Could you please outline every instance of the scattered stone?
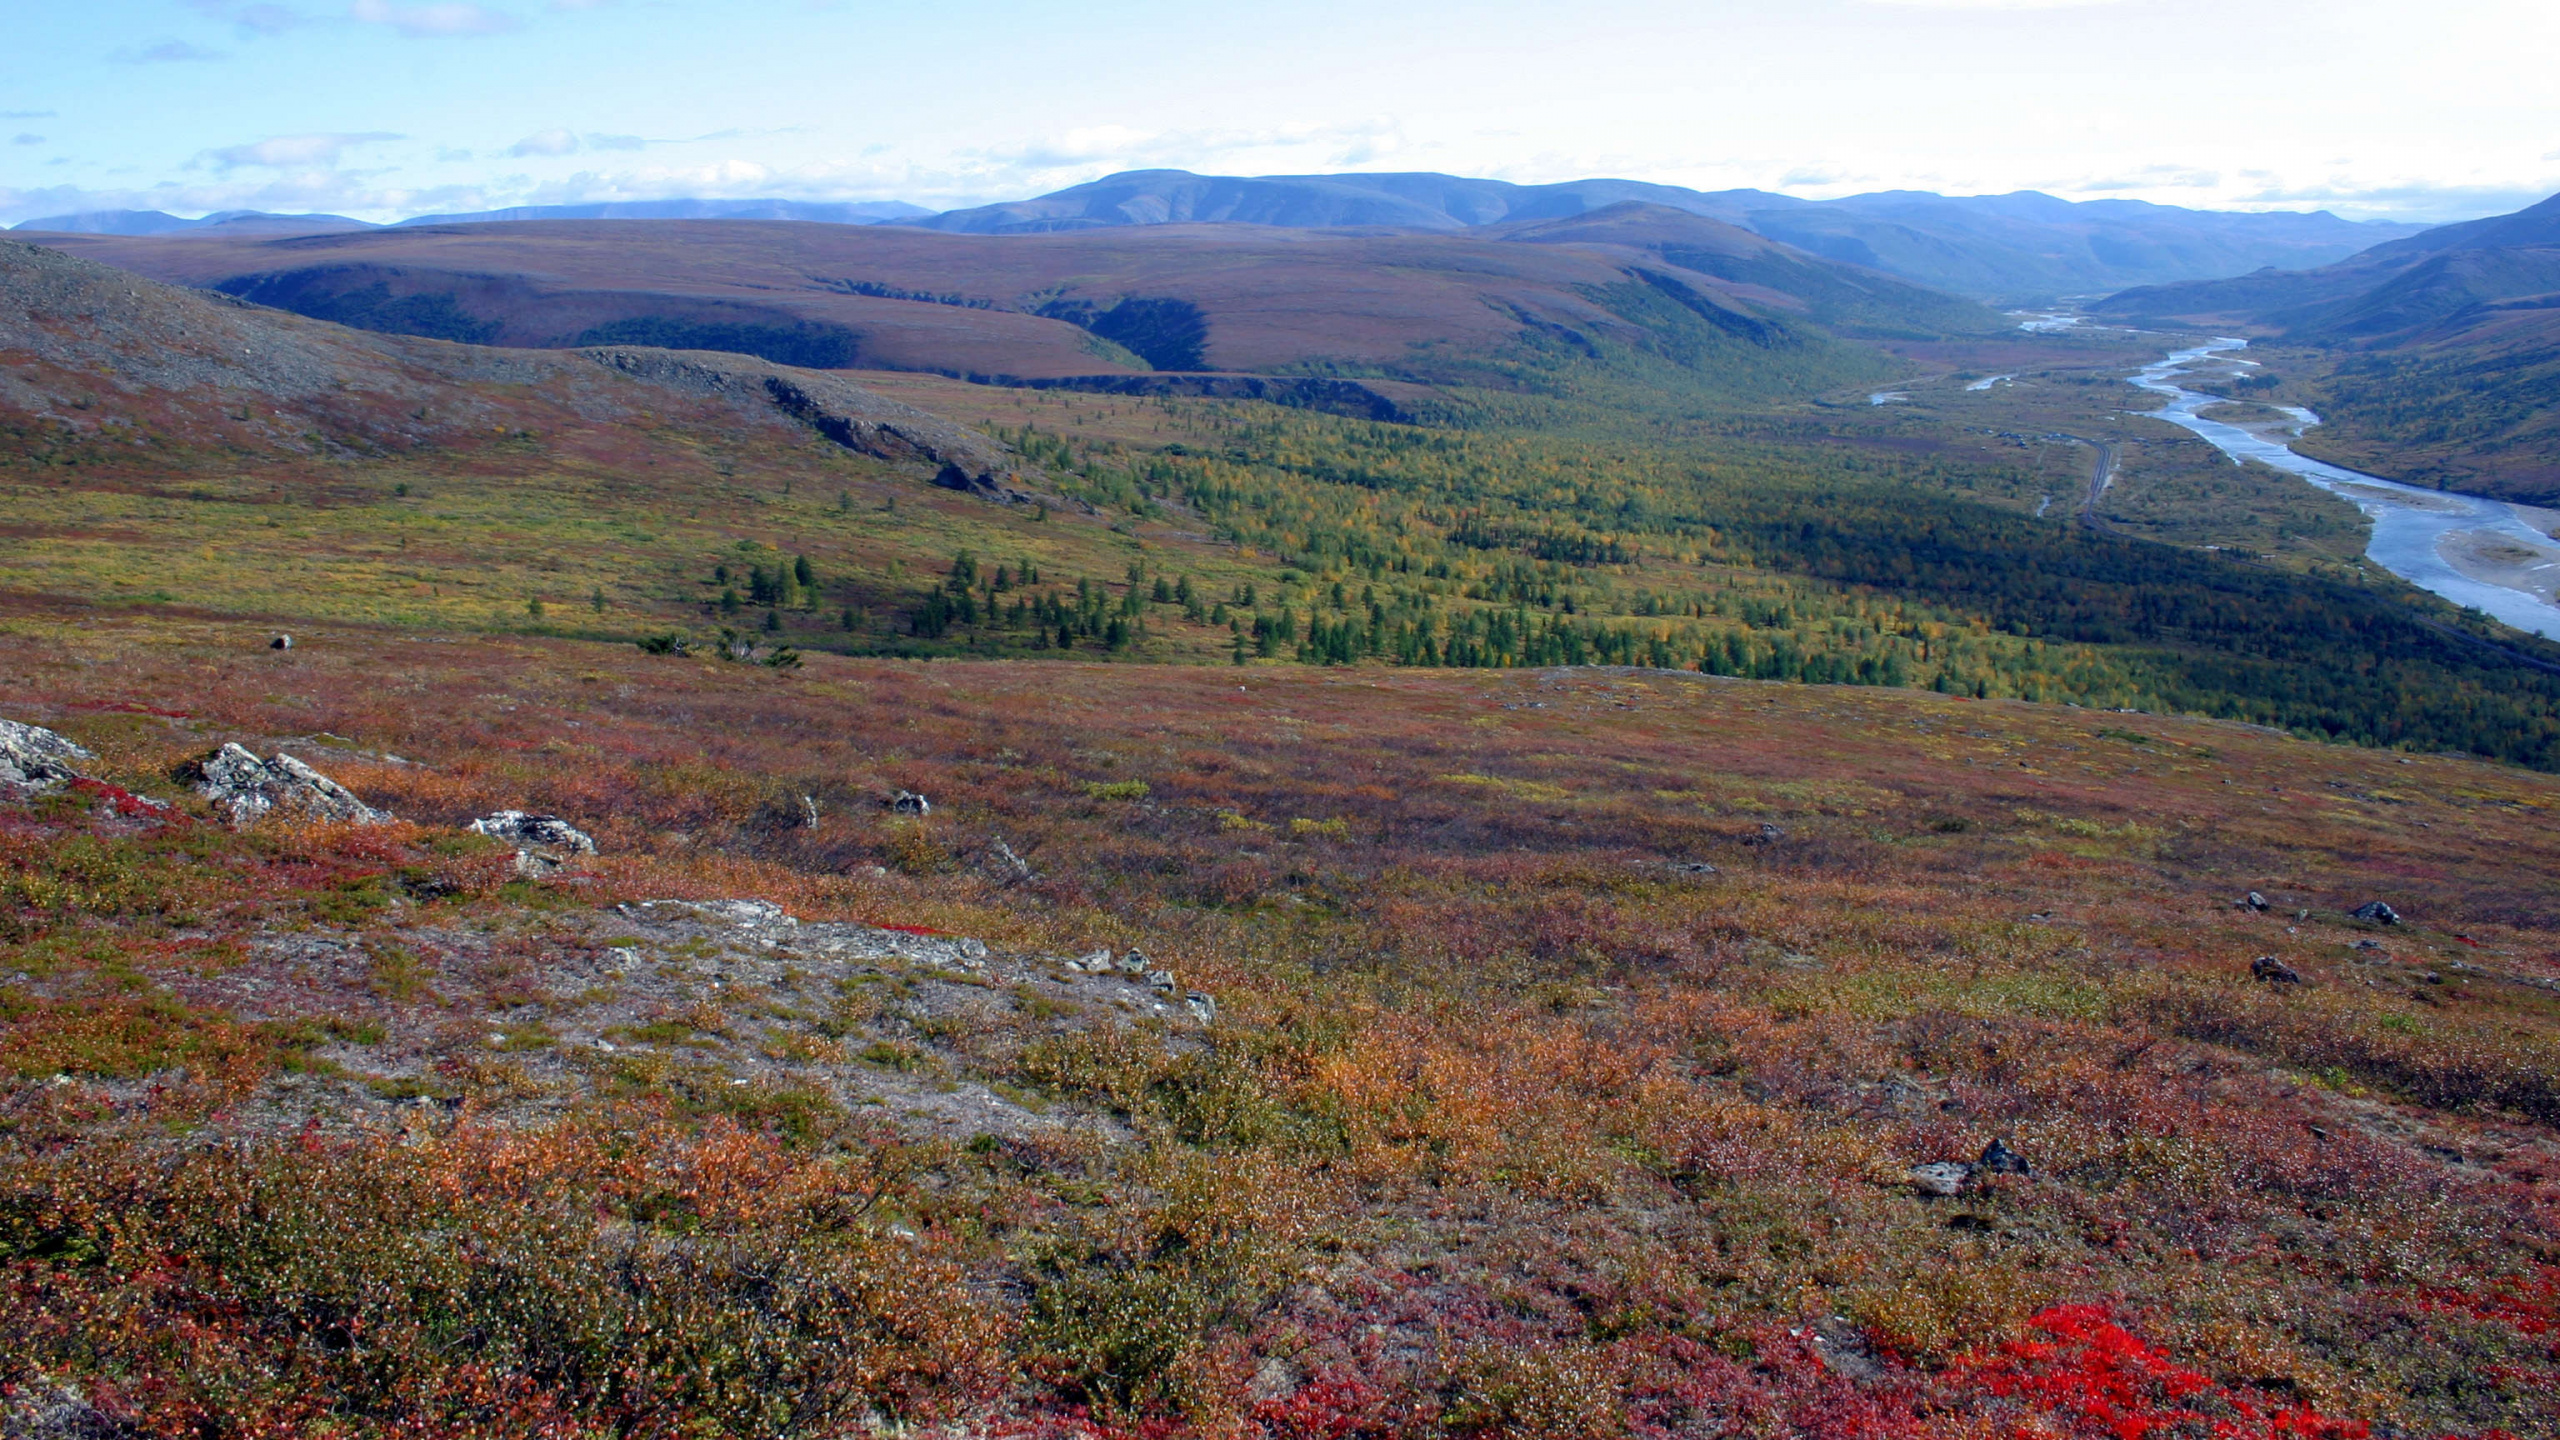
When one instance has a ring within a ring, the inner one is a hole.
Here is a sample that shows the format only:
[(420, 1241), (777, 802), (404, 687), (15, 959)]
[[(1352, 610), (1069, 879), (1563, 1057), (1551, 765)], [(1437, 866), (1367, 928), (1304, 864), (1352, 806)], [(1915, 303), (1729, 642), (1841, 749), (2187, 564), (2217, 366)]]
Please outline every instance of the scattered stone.
[(1744, 844), (1764, 845), (1773, 844), (1785, 839), (1786, 831), (1775, 823), (1764, 822), (1759, 826), (1755, 835), (1745, 837)]
[(270, 648), (279, 651), (287, 651), (293, 648), (294, 642), (292, 637), (288, 634), (279, 634), (269, 641)]
[(1153, 962), (1141, 951), (1133, 948), (1120, 957), (1117, 963), (1119, 968), (1123, 973), (1134, 976), (1143, 976), (1154, 968)]
[(2273, 955), (2262, 955), (2251, 961), (2250, 972), (2255, 981), (2279, 984), (2302, 984), (2302, 975)]
[(1973, 1178), (1974, 1166), (1963, 1162), (1941, 1161), (1912, 1166), (1906, 1173), (1908, 1180), (1920, 1194), (1939, 1197), (1953, 1197), (1961, 1194)]
[(515, 844), (517, 873), (534, 878), (552, 875), (566, 867), (574, 855), (594, 855), (597, 849), (591, 837), (557, 816), (533, 814), (516, 810), (504, 810), (470, 823), (470, 831)]
[(1143, 977), (1143, 981), (1150, 989), (1163, 993), (1175, 993), (1179, 988), (1178, 981), (1172, 972), (1161, 970), (1148, 970)]
[(1074, 973), (1085, 974), (1108, 974), (1113, 967), (1113, 952), (1105, 947), (1080, 957), (1070, 958), (1064, 962), (1064, 968)]
[(71, 763), (95, 759), (91, 752), (53, 731), (19, 722), (0, 720), (0, 798), (22, 798), (48, 793), (84, 776)]
[(891, 808), (897, 813), (922, 817), (931, 814), (931, 802), (922, 794), (901, 789), (891, 803)]
[(2032, 1176), (2032, 1168), (2024, 1158), (2006, 1145), (2004, 1139), (1995, 1138), (1986, 1147), (1975, 1164), (1980, 1172)]
[(234, 828), (243, 828), (281, 810), (313, 818), (367, 824), (385, 824), (394, 817), (388, 812), (369, 806), (341, 785), (301, 761), (281, 752), (263, 760), (234, 742), (193, 763), (191, 767), (197, 794), (224, 807)]
[(1675, 862), (1669, 867), (1674, 874), (1709, 876), (1720, 873), (1714, 865), (1704, 862)]
[(1201, 1023), (1207, 1025), (1214, 1024), (1217, 1016), (1217, 1006), (1213, 997), (1203, 992), (1191, 992), (1184, 996), (1184, 1007)]
[(2260, 893), (2253, 890), (2249, 892), (2240, 903), (2241, 908), (2261, 913), (2270, 909), (2270, 902)]
[(2396, 910), (2386, 903), (2376, 900), (2367, 902), (2352, 912), (2353, 918), (2363, 922), (2382, 925), (2395, 925), (2401, 922)]

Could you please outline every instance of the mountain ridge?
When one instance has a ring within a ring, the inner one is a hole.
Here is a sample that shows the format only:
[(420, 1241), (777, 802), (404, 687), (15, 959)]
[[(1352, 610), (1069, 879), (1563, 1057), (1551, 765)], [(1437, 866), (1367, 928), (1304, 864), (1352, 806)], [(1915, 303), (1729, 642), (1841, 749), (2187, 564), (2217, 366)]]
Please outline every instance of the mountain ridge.
[[(1741, 227), (1823, 257), (1880, 270), (1934, 288), (2005, 301), (2122, 290), (2130, 286), (2237, 275), (2271, 265), (2298, 270), (2332, 263), (2376, 244), (2426, 234), (2426, 226), (2343, 220), (2327, 212), (2218, 212), (2115, 199), (2069, 201), (2037, 192), (1961, 197), (1895, 190), (1815, 201), (1751, 188), (1713, 192), (1627, 179), (1596, 178), (1532, 185), (1423, 171), (1242, 177), (1159, 169), (1125, 172), (1038, 196), (934, 213), (896, 201), (829, 203), (768, 198), (732, 201), (693, 198), (526, 207), (408, 217), (392, 227), (582, 219), (768, 219), (856, 225), (889, 224), (955, 233), (1009, 235), (1204, 223), (1283, 228), (1448, 232), (1589, 214), (1635, 200)], [(130, 211), (45, 217), (17, 229), (137, 235), (196, 230), (215, 222)], [(365, 228), (343, 217), (310, 217), (317, 229)], [(265, 217), (260, 223), (285, 229), (298, 217)]]

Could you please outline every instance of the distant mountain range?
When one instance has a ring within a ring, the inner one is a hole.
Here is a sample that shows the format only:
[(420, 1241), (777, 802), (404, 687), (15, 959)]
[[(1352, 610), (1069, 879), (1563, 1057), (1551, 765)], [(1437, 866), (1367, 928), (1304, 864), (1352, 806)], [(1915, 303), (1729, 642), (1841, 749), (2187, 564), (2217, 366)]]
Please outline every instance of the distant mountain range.
[(281, 214), (253, 211), (223, 211), (190, 220), (155, 210), (107, 210), (50, 216), (24, 222), (14, 228), (27, 231), (128, 236), (144, 236), (183, 232), (213, 232), (225, 234), (266, 234), (313, 233), (374, 228), (370, 223), (343, 216), (320, 214)]
[(489, 211), (418, 216), (396, 223), (401, 226), (559, 220), (618, 219), (657, 220), (700, 219), (773, 220), (852, 225), (875, 224), (930, 216), (934, 212), (900, 201), (825, 203), (773, 199), (735, 200), (676, 199), (656, 201), (517, 207)]
[[(2069, 202), (2035, 192), (1966, 198), (1898, 191), (1815, 202), (1758, 190), (1713, 191), (1603, 178), (1536, 186), (1427, 173), (1215, 178), (1173, 169), (1122, 173), (1036, 198), (935, 214), (898, 202), (824, 204), (779, 200), (675, 200), (511, 209), (414, 217), (401, 226), (591, 219), (768, 219), (856, 225), (899, 224), (954, 233), (1008, 235), (1198, 223), (1244, 224), (1296, 229), (1450, 231), (1572, 218), (1633, 201), (1718, 220), (1814, 254), (1978, 299), (2016, 301), (2244, 274), (2261, 268), (2305, 269), (2337, 262), (2375, 244), (2420, 233), (2424, 226), (2348, 221), (2329, 214), (2212, 212), (2118, 200)], [(318, 231), (366, 228), (344, 217), (211, 216), (189, 222), (154, 211), (121, 211), (30, 220), (17, 229), (143, 236), (248, 224), (280, 230), (298, 222)]]
[(1716, 219), (1811, 252), (1977, 298), (2008, 300), (2107, 292), (2135, 285), (2237, 274), (2265, 266), (2304, 268), (2334, 262), (2380, 241), (2421, 233), (2425, 226), (2343, 220), (2331, 214), (2210, 212), (2121, 200), (2071, 202), (2034, 192), (1968, 198), (1896, 191), (1815, 202), (1758, 190), (1710, 192), (1624, 180), (1586, 180), (1531, 186), (1434, 174), (1357, 174), (1236, 178), (1157, 170), (1120, 174), (1029, 200), (954, 211), (904, 223), (963, 233), (1010, 234), (1177, 223), (1246, 223), (1298, 228), (1374, 227), (1443, 230), (1575, 216), (1633, 199)]

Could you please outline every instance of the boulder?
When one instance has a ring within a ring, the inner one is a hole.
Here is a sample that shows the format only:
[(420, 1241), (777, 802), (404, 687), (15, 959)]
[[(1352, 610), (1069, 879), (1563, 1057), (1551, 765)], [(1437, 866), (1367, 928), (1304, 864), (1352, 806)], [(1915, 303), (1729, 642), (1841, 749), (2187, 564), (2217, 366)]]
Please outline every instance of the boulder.
[(1118, 968), (1125, 974), (1132, 976), (1143, 976), (1155, 967), (1152, 961), (1140, 950), (1133, 948), (1121, 956), (1117, 962)]
[(2395, 925), (2400, 923), (2400, 918), (2392, 907), (2386, 903), (2376, 900), (2367, 902), (2352, 912), (2353, 919), (2367, 923), (2382, 925)]
[(1962, 1162), (1942, 1161), (1912, 1166), (1905, 1174), (1909, 1182), (1922, 1196), (1953, 1197), (1962, 1194), (1973, 1178), (1975, 1166)]
[(2004, 1139), (1995, 1138), (1986, 1147), (1976, 1162), (1976, 1168), (1982, 1173), (2011, 1174), (2022, 1176), (2032, 1176), (2032, 1168), (2024, 1158), (2006, 1145)]
[(930, 814), (932, 808), (929, 800), (922, 794), (901, 789), (891, 802), (891, 808), (897, 813), (922, 817)]
[(1082, 956), (1067, 959), (1063, 962), (1064, 968), (1073, 973), (1084, 974), (1107, 974), (1113, 969), (1113, 954), (1107, 947)]
[(2302, 975), (2273, 955), (2262, 955), (2251, 961), (2250, 972), (2254, 980), (2264, 983), (2283, 984), (2302, 984)]
[(1203, 992), (1191, 992), (1184, 997), (1184, 1006), (1194, 1018), (1204, 1025), (1214, 1024), (1217, 1016), (1217, 1006), (1213, 997)]
[(0, 798), (20, 798), (47, 793), (83, 776), (72, 762), (95, 759), (91, 752), (53, 731), (19, 722), (0, 720)]
[(279, 634), (269, 641), (269, 647), (274, 650), (283, 651), (293, 649), (294, 642), (290, 634)]
[(191, 765), (197, 794), (225, 808), (233, 827), (246, 827), (274, 813), (285, 812), (308, 818), (368, 824), (388, 823), (391, 813), (371, 807), (335, 781), (297, 759), (281, 752), (263, 760), (238, 744), (227, 744)]
[(1148, 970), (1142, 977), (1144, 984), (1152, 990), (1162, 993), (1171, 994), (1180, 990), (1176, 976), (1172, 972), (1161, 970)]
[(2270, 902), (2260, 893), (2253, 890), (2248, 893), (2239, 904), (2250, 911), (2262, 913), (2270, 909)]
[(1777, 843), (1785, 838), (1786, 831), (1775, 823), (1763, 822), (1758, 828), (1756, 834), (1745, 837), (1744, 843), (1749, 844), (1765, 845)]
[(597, 848), (592, 838), (559, 817), (507, 809), (471, 822), (469, 830), (512, 844), (517, 848), (516, 868), (519, 873), (531, 877), (547, 876), (563, 869), (574, 855), (594, 855)]

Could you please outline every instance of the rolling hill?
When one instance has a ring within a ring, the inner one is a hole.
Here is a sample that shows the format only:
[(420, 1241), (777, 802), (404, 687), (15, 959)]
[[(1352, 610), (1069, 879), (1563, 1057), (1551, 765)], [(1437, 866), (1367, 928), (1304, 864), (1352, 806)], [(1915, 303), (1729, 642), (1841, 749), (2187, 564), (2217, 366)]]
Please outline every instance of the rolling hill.
[(505, 346), (636, 344), (735, 351), (802, 366), (923, 371), (1007, 382), (1202, 392), (1204, 374), (1296, 377), (1301, 398), (1391, 411), (1391, 389), (1343, 398), (1340, 377), (1518, 387), (1562, 367), (1665, 361), (1706, 392), (1796, 393), (1884, 372), (1873, 353), (1835, 341), (1833, 331), (1905, 336), (2000, 328), (1990, 311), (1873, 272), (1807, 255), (1735, 227), (1666, 208), (1627, 202), (1573, 220), (1449, 233), (1347, 233), (1208, 223), (996, 237), (917, 228), (736, 221), (561, 221), (412, 227), (310, 236), (59, 236), (53, 243), (158, 279), (193, 285), (361, 328)]

